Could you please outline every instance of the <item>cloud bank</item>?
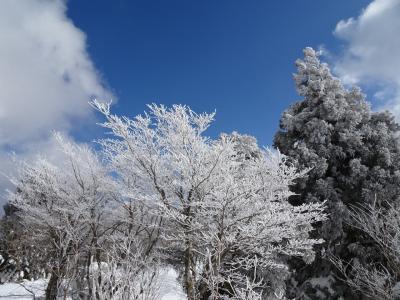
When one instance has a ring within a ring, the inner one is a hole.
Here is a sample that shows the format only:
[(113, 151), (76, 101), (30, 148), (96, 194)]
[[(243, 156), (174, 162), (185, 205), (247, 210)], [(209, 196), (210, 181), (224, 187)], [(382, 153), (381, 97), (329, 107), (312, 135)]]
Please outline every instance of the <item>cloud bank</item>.
[[(67, 7), (65, 1), (59, 0), (0, 0), (0, 172), (7, 172), (10, 168), (8, 152), (15, 150), (30, 158), (39, 149), (47, 149), (52, 152), (52, 141), (50, 137), (52, 130), (59, 130), (67, 132), (92, 115), (88, 102), (93, 97), (110, 100), (114, 98), (111, 92), (106, 88), (87, 51), (86, 38), (85, 34), (73, 24), (66, 14)], [(7, 181), (0, 174), (0, 195)]]
[(374, 0), (365, 8), (357, 18), (351, 18), (347, 20), (341, 20), (337, 25), (334, 31), (335, 36), (344, 41), (345, 45), (343, 52), (336, 62), (334, 70), (347, 84), (359, 84), (374, 88), (379, 91), (374, 96), (382, 101), (378, 105), (380, 109), (388, 109), (394, 113), (400, 121), (400, 38), (398, 37), (400, 32), (400, 0)]

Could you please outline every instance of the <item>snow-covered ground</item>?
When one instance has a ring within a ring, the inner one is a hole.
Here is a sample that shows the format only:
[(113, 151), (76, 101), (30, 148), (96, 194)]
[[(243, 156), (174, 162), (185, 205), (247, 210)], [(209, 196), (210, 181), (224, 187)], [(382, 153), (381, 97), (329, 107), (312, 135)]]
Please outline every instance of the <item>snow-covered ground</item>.
[(44, 293), (47, 282), (42, 279), (35, 281), (24, 281), (20, 283), (6, 283), (0, 285), (0, 300), (14, 300), (18, 299), (25, 300), (25, 299), (29, 300), (33, 299), (34, 294), (36, 298), (44, 296)]
[(183, 292), (181, 285), (178, 283), (177, 278), (177, 273), (172, 269), (167, 269), (161, 276), (162, 284), (160, 294), (162, 296), (161, 300), (185, 300), (186, 298)]
[[(36, 298), (44, 296), (44, 293), (47, 281), (42, 279), (35, 281), (26, 281), (19, 283), (12, 283), (0, 284), (0, 300), (14, 300), (18, 299), (25, 300), (29, 300), (33, 299), (34, 294)], [(177, 281), (177, 276), (176, 272), (172, 269), (168, 269), (161, 275), (160, 300), (185, 300), (186, 298), (179, 283)]]

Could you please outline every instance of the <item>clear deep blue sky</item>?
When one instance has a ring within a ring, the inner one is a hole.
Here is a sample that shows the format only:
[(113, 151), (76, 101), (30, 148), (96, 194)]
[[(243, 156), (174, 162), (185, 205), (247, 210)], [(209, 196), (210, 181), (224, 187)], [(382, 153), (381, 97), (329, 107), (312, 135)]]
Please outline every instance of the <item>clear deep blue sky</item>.
[(270, 145), (282, 111), (299, 98), (295, 92), (292, 75), (296, 58), (301, 57), (303, 48), (307, 46), (317, 47), (324, 44), (330, 51), (339, 51), (342, 44), (331, 34), (339, 20), (357, 16), (370, 1), (364, 0), (283, 0), (279, 1), (259, 0), (107, 0), (68, 0), (68, 14), (77, 26), (87, 34), (90, 55), (107, 82), (119, 99), (114, 108), (115, 113), (134, 116), (146, 109), (145, 104), (153, 102), (169, 105), (175, 103), (187, 104), (198, 112), (217, 110), (216, 121), (208, 133), (213, 137), (220, 132), (236, 131), (256, 136), (261, 145)]

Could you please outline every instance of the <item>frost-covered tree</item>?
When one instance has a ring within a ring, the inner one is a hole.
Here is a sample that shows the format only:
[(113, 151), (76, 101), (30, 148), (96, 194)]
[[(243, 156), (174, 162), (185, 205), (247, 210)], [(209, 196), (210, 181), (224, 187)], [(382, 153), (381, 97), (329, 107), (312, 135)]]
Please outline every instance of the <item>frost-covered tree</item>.
[[(283, 153), (296, 161), (299, 168), (312, 168), (306, 177), (299, 179), (291, 190), (297, 195), (290, 198), (291, 204), (318, 203), (326, 200), (330, 220), (317, 227), (316, 236), (326, 240), (323, 246), (324, 250), (340, 257), (359, 257), (362, 262), (364, 254), (369, 246), (358, 232), (344, 223), (349, 217), (348, 206), (355, 203), (370, 204), (376, 199), (386, 199), (390, 204), (397, 200), (400, 193), (400, 157), (396, 137), (399, 132), (399, 126), (388, 112), (372, 113), (365, 97), (358, 88), (345, 89), (339, 79), (334, 77), (325, 63), (321, 63), (316, 52), (310, 48), (305, 48), (304, 59), (296, 61), (297, 71), (294, 77), (298, 93), (303, 98), (284, 112), (280, 121), (280, 128), (274, 139), (275, 146)], [(304, 299), (308, 299), (305, 295), (319, 295), (324, 299), (335, 299), (339, 295), (353, 299), (337, 284), (332, 290), (320, 282), (336, 282), (333, 276), (334, 265), (319, 256), (312, 265), (305, 267), (301, 264), (294, 264), (298, 271), (292, 282)], [(314, 287), (319, 282), (320, 288)]]
[[(255, 149), (253, 140), (237, 135), (224, 135), (214, 141), (203, 134), (214, 118), (214, 114), (196, 114), (186, 106), (176, 105), (169, 109), (163, 106), (149, 105), (149, 112), (132, 119), (111, 114), (109, 105), (95, 102), (92, 104), (107, 118), (103, 126), (111, 130), (115, 138), (101, 141), (105, 153), (114, 169), (125, 183), (124, 196), (142, 203), (158, 222), (162, 239), (159, 250), (166, 262), (171, 264), (179, 271), (183, 286), (189, 300), (230, 298), (235, 299), (258, 299), (280, 295), (279, 291), (288, 273), (286, 259), (294, 255), (310, 263), (314, 256), (313, 246), (321, 241), (308, 237), (313, 223), (324, 219), (321, 204), (306, 204), (294, 207), (286, 201), (291, 194), (288, 186), (303, 175), (278, 152)], [(258, 155), (248, 155), (254, 152)]]
[(258, 159), (262, 156), (262, 152), (259, 147), (256, 138), (252, 136), (248, 135), (240, 134), (236, 132), (234, 132), (230, 134), (222, 134), (221, 137), (224, 138), (232, 139), (233, 142), (235, 146), (234, 145), (235, 154), (239, 159), (243, 159), (247, 160), (252, 159)]
[(87, 147), (65, 141), (57, 134), (62, 158), (56, 165), (41, 157), (32, 164), (21, 162), (19, 170), (20, 174), (14, 181), (18, 191), (9, 194), (9, 199), (12, 205), (16, 207), (22, 225), (30, 238), (31, 244), (47, 253), (50, 277), (46, 293), (46, 299), (54, 299), (61, 293), (66, 293), (73, 281), (80, 281), (84, 280), (91, 261), (100, 259), (101, 240), (112, 225), (107, 218), (112, 210), (115, 197), (113, 182), (97, 156)]
[(32, 163), (19, 162), (19, 176), (13, 180), (17, 187), (16, 192), (9, 194), (10, 205), (16, 209), (15, 215), (21, 227), (23, 245), (30, 245), (36, 253), (45, 253), (45, 267), (50, 275), (46, 293), (46, 300), (69, 297), (100, 300), (111, 299), (150, 299), (150, 295), (154, 294), (156, 283), (156, 276), (159, 270), (158, 259), (154, 255), (160, 230), (158, 220), (145, 206), (120, 192), (118, 183), (98, 155), (85, 145), (80, 145), (65, 140), (57, 133), (56, 138), (60, 147), (59, 161), (53, 163), (41, 157)]

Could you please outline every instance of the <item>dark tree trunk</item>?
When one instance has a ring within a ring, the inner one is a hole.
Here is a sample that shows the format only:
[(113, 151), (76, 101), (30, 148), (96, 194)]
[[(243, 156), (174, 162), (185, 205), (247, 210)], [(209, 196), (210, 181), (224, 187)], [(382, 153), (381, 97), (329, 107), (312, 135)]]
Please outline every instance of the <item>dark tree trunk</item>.
[(45, 298), (45, 300), (56, 300), (57, 298), (58, 287), (59, 277), (56, 273), (52, 272), (48, 285), (46, 289)]

